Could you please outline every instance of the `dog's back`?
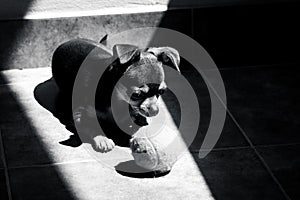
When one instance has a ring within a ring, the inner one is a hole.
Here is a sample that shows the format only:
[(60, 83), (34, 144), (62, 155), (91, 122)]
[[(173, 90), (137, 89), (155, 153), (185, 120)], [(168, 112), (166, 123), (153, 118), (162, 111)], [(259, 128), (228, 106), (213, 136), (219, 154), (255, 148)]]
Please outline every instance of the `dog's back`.
[(101, 44), (95, 42), (90, 40), (84, 39), (75, 39), (64, 43), (57, 48), (54, 53), (52, 59), (52, 70), (53, 76), (59, 88), (65, 92), (72, 91), (73, 85), (78, 71), (81, 65), (85, 59), (94, 48), (101, 45)]

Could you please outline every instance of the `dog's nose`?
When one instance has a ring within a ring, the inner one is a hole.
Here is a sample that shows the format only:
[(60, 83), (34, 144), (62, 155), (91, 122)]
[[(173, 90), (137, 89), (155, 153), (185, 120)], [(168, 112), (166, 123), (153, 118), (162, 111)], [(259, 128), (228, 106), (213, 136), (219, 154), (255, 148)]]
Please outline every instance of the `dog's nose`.
[(140, 109), (143, 110), (144, 114), (148, 117), (150, 117), (154, 116), (158, 114), (159, 110), (157, 103), (157, 99), (158, 100), (156, 96), (154, 96), (149, 98), (148, 98), (140, 105)]
[(132, 151), (135, 153), (147, 153), (147, 150), (146, 149), (142, 149), (140, 145), (135, 141), (134, 141), (132, 145)]
[(158, 114), (159, 110), (158, 106), (156, 105), (150, 105), (148, 108), (149, 117), (156, 116)]

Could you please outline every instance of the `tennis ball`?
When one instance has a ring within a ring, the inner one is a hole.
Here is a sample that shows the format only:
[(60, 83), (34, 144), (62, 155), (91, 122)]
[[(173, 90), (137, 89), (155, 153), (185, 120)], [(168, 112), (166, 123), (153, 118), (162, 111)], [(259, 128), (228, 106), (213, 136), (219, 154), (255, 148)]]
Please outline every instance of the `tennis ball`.
[(182, 142), (181, 137), (179, 137), (178, 131), (172, 129), (167, 126), (162, 126), (156, 133), (151, 135), (147, 134), (135, 134), (131, 141), (130, 146), (135, 163), (139, 166), (150, 171), (156, 171), (163, 172), (170, 171), (177, 160), (179, 155), (184, 147), (184, 145)]

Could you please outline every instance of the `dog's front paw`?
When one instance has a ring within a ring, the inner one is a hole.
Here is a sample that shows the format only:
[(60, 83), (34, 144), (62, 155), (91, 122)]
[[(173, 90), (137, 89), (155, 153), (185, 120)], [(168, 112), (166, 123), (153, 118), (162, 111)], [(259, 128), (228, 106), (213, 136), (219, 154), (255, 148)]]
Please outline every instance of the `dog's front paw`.
[(102, 153), (104, 152), (108, 152), (110, 151), (115, 147), (115, 143), (110, 139), (104, 136), (100, 135), (99, 135), (93, 138), (93, 145), (92, 145), (95, 151), (102, 152)]

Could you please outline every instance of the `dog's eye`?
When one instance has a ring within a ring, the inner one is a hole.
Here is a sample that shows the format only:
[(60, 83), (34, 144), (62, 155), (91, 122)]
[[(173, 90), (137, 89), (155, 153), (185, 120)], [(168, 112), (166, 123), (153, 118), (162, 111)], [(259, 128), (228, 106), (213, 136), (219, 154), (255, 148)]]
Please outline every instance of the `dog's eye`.
[(163, 94), (164, 94), (165, 90), (166, 89), (159, 89), (156, 95), (157, 98)]
[(159, 89), (158, 92), (159, 96), (160, 95), (164, 94), (165, 90), (166, 89)]
[(131, 99), (134, 100), (134, 101), (139, 100), (143, 98), (143, 94), (140, 92), (136, 93), (134, 93), (131, 95)]

